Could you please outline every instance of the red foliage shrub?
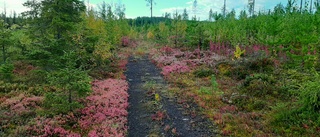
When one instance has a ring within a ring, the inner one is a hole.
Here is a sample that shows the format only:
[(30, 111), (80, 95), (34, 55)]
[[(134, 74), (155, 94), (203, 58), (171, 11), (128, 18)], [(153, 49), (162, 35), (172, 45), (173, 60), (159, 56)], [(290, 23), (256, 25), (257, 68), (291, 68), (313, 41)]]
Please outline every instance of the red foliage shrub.
[(127, 47), (131, 46), (132, 47), (136, 47), (137, 45), (137, 44), (133, 39), (129, 39), (131, 38), (127, 36), (123, 36), (121, 39), (121, 44), (123, 47)]
[(159, 67), (162, 68), (162, 74), (167, 77), (168, 76), (172, 73), (183, 73), (188, 72), (192, 69), (197, 66), (203, 65), (212, 66), (218, 61), (225, 58), (219, 55), (213, 53), (209, 51), (202, 51), (198, 49), (192, 52), (186, 51), (182, 52), (182, 51), (178, 49), (174, 49), (170, 47), (165, 46), (158, 51), (159, 50), (151, 50), (150, 55), (151, 60)]
[[(93, 91), (91, 95), (86, 98), (85, 102), (85, 107), (79, 110), (80, 116), (76, 116), (71, 113), (67, 115), (59, 115), (52, 118), (40, 117), (35, 118), (34, 120), (27, 125), (25, 127), (27, 135), (34, 136), (42, 136), (40, 137), (55, 136), (78, 137), (87, 133), (89, 133), (84, 136), (94, 137), (103, 136), (122, 137), (126, 135), (127, 129), (127, 117), (128, 113), (126, 109), (127, 109), (128, 105), (128, 85), (125, 80), (108, 79), (101, 81), (92, 81), (92, 87)], [(40, 100), (38, 98), (32, 97), (34, 98), (30, 98), (22, 99), (26, 102), (32, 102)], [(18, 101), (10, 101), (9, 104), (16, 104)], [(78, 128), (82, 129), (80, 133), (75, 132)], [(27, 105), (22, 105), (25, 106), (32, 105), (32, 103), (28, 103)], [(20, 109), (21, 105), (17, 106), (13, 105)]]
[(228, 105), (220, 108), (220, 113), (235, 113), (237, 111), (237, 107), (233, 105)]
[(76, 117), (74, 117), (73, 113), (68, 114), (70, 115), (61, 116), (63, 115), (59, 115), (52, 117), (54, 118), (37, 117), (30, 122), (28, 126), (27, 124), (25, 127), (27, 135), (34, 136), (47, 137), (52, 136), (56, 136), (75, 137), (80, 137), (81, 135), (65, 129), (62, 126), (67, 124), (67, 122), (74, 121), (76, 121)]
[(160, 121), (167, 117), (166, 113), (161, 111), (157, 111), (156, 114), (154, 114), (151, 116), (152, 120)]
[(82, 129), (89, 130), (89, 136), (125, 136), (127, 129), (126, 122), (127, 124), (127, 117), (128, 113), (126, 110), (128, 106), (128, 94), (127, 92), (128, 88), (128, 84), (123, 80), (108, 79), (103, 81), (93, 81), (93, 94), (87, 97), (87, 103), (86, 107), (81, 110), (82, 116), (79, 122), (79, 124)]
[(225, 45), (227, 44), (221, 43), (215, 43), (211, 41), (210, 41), (209, 45), (210, 47), (210, 51), (215, 53), (219, 55), (229, 56), (232, 55), (232, 54), (234, 50), (234, 49), (229, 46)]
[(13, 73), (20, 75), (27, 75), (30, 71), (38, 69), (32, 65), (25, 62), (19, 61), (17, 62), (15, 62), (14, 67)]
[(123, 70), (126, 70), (126, 65), (128, 62), (128, 60), (126, 59), (122, 60), (121, 59), (118, 63), (118, 67)]
[(167, 55), (169, 55), (173, 53), (173, 48), (172, 48), (168, 46), (165, 46), (161, 48), (160, 51), (161, 52)]
[(11, 115), (19, 115), (21, 114), (30, 112), (32, 109), (37, 108), (38, 108), (40, 104), (43, 100), (43, 97), (39, 97), (35, 96), (28, 97), (24, 94), (18, 94), (20, 95), (10, 98), (4, 99), (4, 100), (0, 105), (1, 108), (7, 108), (8, 112), (7, 113)]
[(162, 68), (162, 72), (161, 73), (165, 76), (171, 75), (169, 74), (171, 73), (180, 73), (189, 72), (190, 70), (189, 66), (185, 63), (181, 62), (176, 62), (168, 66), (165, 66)]

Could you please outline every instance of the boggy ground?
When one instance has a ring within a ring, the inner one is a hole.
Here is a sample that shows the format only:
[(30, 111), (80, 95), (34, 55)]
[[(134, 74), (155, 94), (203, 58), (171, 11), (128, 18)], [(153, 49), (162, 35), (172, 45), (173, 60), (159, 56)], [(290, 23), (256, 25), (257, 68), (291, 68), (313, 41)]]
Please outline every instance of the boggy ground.
[(197, 113), (198, 109), (196, 105), (185, 102), (178, 101), (179, 97), (175, 96), (174, 94), (167, 90), (168, 85), (162, 77), (159, 70), (150, 61), (146, 55), (139, 57), (130, 57), (127, 66), (126, 76), (129, 83), (129, 102), (128, 127), (129, 125), (128, 134), (129, 137), (144, 137), (149, 136), (155, 137), (159, 136), (168, 137), (174, 136), (189, 137), (207, 137), (216, 136), (216, 131), (215, 127), (211, 121)]

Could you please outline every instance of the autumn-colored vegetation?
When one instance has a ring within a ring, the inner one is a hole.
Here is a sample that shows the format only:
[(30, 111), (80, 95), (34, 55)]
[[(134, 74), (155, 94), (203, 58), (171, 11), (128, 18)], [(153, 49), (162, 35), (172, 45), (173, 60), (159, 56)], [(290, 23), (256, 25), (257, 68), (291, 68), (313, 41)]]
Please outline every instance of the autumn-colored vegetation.
[[(18, 16), (8, 17), (2, 13), (0, 21), (0, 45), (1, 49), (0, 80), (0, 136), (127, 136), (127, 129), (128, 87), (126, 77), (123, 73), (126, 69), (127, 59), (130, 54), (137, 56), (148, 54), (150, 59), (160, 68), (164, 77), (170, 83), (169, 92), (179, 95), (180, 100), (197, 104), (201, 109), (203, 114), (217, 125), (222, 136), (318, 136), (320, 132), (320, 94), (319, 89), (320, 81), (319, 72), (320, 68), (319, 45), (320, 24), (319, 1), (311, 3), (306, 2), (305, 7), (299, 7), (298, 1), (288, 0), (288, 5), (278, 4), (273, 10), (256, 12), (243, 10), (237, 18), (235, 11), (220, 13), (210, 13), (209, 21), (200, 21), (195, 17), (190, 20), (186, 9), (182, 14), (177, 12), (172, 14), (172, 19), (167, 12), (164, 17), (125, 19), (123, 5), (112, 6), (103, 2), (99, 10), (86, 7), (82, 1), (78, 0), (61, 1), (55, 0), (49, 0), (37, 1), (29, 0), (23, 4), (30, 10)], [(164, 117), (164, 113), (160, 111), (151, 117), (158, 122)], [(155, 94), (155, 101), (160, 100), (159, 95)], [(314, 7), (309, 10), (310, 3)]]
[(24, 12), (22, 16), (11, 18), (4, 16), (4, 20), (0, 20), (2, 54), (1, 52), (0, 81), (0, 136), (120, 136), (126, 136), (127, 129), (128, 86), (123, 73), (125, 69), (127, 55), (117, 53), (120, 47), (133, 45), (133, 34), (124, 18), (122, 7), (114, 7), (103, 2), (101, 12), (85, 6), (83, 2), (78, 0), (66, 1), (44, 0), (46, 1), (28, 1), (23, 4), (31, 10)]

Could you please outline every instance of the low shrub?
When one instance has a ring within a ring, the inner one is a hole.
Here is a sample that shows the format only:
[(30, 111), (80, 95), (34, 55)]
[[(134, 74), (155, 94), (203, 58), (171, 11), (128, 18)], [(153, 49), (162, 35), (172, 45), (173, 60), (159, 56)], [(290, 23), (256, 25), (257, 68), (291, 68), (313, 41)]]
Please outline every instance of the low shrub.
[(16, 83), (12, 83), (4, 81), (0, 81), (0, 93), (8, 93), (13, 91), (15, 92), (19, 91), (23, 91), (27, 89), (28, 87), (27, 85), (23, 84)]
[(2, 64), (0, 67), (0, 78), (3, 80), (10, 81), (12, 80), (14, 75), (13, 76), (14, 65), (10, 63), (4, 63), (6, 64)]
[(262, 97), (268, 95), (277, 95), (277, 93), (275, 91), (277, 90), (275, 86), (274, 86), (276, 82), (273, 76), (272, 76), (265, 74), (253, 74), (253, 75), (246, 77), (246, 78), (241, 87), (242, 90), (241, 91), (246, 94), (250, 96)]
[(301, 104), (302, 104), (304, 108), (310, 111), (314, 111), (316, 112), (320, 111), (320, 77), (318, 73), (316, 72), (314, 72), (314, 79), (313, 79), (309, 81), (304, 82), (301, 86), (299, 90), (300, 96), (299, 94), (300, 98), (299, 99)]
[(85, 71), (82, 71), (78, 69), (74, 69), (64, 68), (66, 69), (61, 69), (58, 71), (52, 72), (48, 75), (47, 80), (50, 85), (54, 87), (56, 87), (56, 91), (50, 93), (46, 93), (45, 97), (44, 106), (46, 110), (44, 112), (50, 114), (48, 115), (54, 114), (52, 115), (61, 114), (65, 114), (78, 108), (81, 106), (77, 101), (82, 97), (88, 96), (90, 91), (91, 93), (91, 85), (90, 83), (91, 79)]
[(201, 78), (210, 76), (215, 73), (214, 72), (214, 71), (210, 69), (202, 69), (204, 68), (197, 70), (192, 73), (197, 77)]
[(272, 111), (267, 115), (270, 119), (269, 124), (273, 127), (272, 131), (278, 134), (284, 134), (288, 136), (317, 136), (319, 135), (320, 123), (320, 116), (319, 112), (311, 111), (308, 110), (302, 107), (297, 103), (280, 103), (273, 107), (272, 106)]

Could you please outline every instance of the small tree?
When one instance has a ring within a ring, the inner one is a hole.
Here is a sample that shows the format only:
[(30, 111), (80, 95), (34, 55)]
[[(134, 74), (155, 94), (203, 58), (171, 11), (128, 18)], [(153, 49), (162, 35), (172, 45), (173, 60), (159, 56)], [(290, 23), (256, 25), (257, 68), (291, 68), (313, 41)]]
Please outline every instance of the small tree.
[(186, 21), (182, 21), (181, 18), (182, 18), (181, 15), (180, 16), (176, 10), (176, 13), (174, 15), (174, 21), (172, 25), (173, 28), (172, 28), (171, 32), (175, 34), (173, 34), (174, 38), (174, 45), (177, 46), (181, 45), (183, 43), (186, 33), (187, 25)]
[(182, 15), (182, 19), (184, 20), (188, 20), (189, 18), (189, 16), (186, 8), (185, 8)]
[(197, 20), (196, 17), (198, 4), (197, 0), (194, 0), (192, 9), (194, 14), (194, 17), (193, 15), (192, 20), (196, 21)]
[(255, 0), (248, 0), (248, 4), (249, 14), (252, 16), (254, 16), (255, 4)]
[(163, 22), (160, 22), (159, 25), (159, 32), (160, 38), (163, 42), (167, 37), (168, 39), (169, 30), (168, 26), (165, 26), (167, 25)]
[(63, 57), (66, 62), (66, 64), (65, 68), (59, 70), (54, 72), (49, 73), (48, 78), (47, 76), (48, 83), (52, 86), (56, 88), (56, 91), (53, 93), (46, 93), (44, 104), (45, 108), (49, 109), (49, 111), (44, 113), (54, 114), (58, 114), (60, 113), (65, 114), (70, 111), (72, 111), (82, 106), (76, 100), (87, 95), (91, 90), (91, 83), (90, 85), (91, 80), (87, 73), (87, 72), (75, 68), (76, 63), (76, 59), (74, 58), (78, 58), (74, 52), (69, 52), (71, 53), (66, 53)]
[(7, 49), (10, 44), (10, 41), (11, 33), (9, 29), (7, 29), (7, 24), (3, 21), (5, 20), (0, 20), (0, 42), (2, 53), (3, 62), (6, 62), (7, 54), (6, 56), (7, 52), (6, 54)]
[(212, 9), (210, 9), (209, 14), (209, 21), (212, 21), (213, 17), (213, 13)]
[(224, 4), (222, 8), (222, 12), (224, 19), (226, 16), (226, 0), (224, 0)]

